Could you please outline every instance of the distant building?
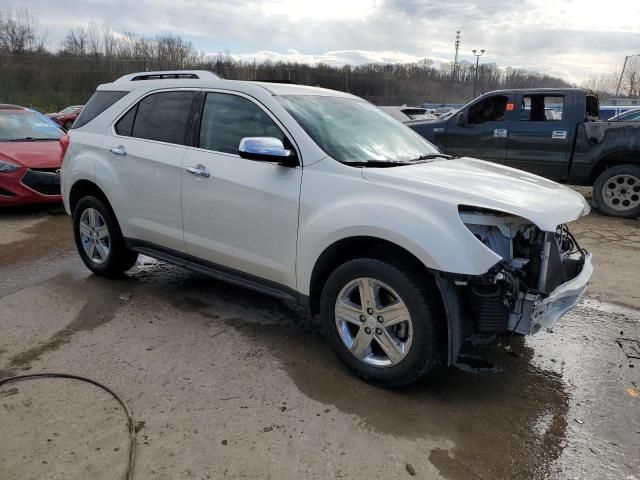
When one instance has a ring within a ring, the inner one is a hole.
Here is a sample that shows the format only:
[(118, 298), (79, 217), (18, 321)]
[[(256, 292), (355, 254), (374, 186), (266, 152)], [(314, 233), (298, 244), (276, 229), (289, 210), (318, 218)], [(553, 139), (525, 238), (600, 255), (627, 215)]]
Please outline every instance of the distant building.
[(606, 101), (602, 103), (611, 106), (631, 106), (633, 107), (640, 106), (640, 98), (613, 98)]

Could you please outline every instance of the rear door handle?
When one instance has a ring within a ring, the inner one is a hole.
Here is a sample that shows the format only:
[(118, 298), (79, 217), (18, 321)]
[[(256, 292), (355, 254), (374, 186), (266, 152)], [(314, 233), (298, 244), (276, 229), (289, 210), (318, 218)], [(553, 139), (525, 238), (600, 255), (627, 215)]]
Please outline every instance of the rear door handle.
[(121, 145), (120, 145), (116, 147), (110, 147), (110, 152), (116, 155), (123, 156), (125, 156), (127, 153), (125, 147)]
[(566, 139), (567, 137), (567, 131), (563, 131), (555, 130), (557, 131), (552, 131), (552, 139)]
[(194, 167), (195, 166), (188, 166), (186, 167), (186, 171), (196, 176), (205, 177), (203, 178), (208, 178), (210, 177), (210, 173), (206, 167), (201, 164), (199, 164)]

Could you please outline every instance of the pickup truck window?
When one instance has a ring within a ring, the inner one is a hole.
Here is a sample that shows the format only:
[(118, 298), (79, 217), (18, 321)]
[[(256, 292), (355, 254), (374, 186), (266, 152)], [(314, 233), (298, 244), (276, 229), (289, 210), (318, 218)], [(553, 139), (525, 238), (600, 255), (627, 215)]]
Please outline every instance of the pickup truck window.
[(599, 104), (598, 97), (594, 95), (586, 95), (586, 117), (591, 121), (597, 121), (599, 113)]
[(480, 124), (492, 121), (504, 121), (508, 97), (504, 95), (496, 95), (482, 100), (474, 104), (469, 107), (468, 124)]
[(529, 95), (531, 96), (524, 96), (521, 106), (520, 117), (520, 121), (533, 121), (537, 122), (546, 121), (558, 121), (562, 120), (563, 109), (564, 105), (564, 97), (560, 96)]

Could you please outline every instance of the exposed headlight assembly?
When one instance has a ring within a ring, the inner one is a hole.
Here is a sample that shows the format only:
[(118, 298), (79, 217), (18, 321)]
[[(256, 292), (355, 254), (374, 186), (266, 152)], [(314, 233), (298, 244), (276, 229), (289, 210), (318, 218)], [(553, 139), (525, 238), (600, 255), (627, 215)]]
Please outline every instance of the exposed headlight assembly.
[(12, 163), (7, 162), (3, 161), (0, 161), (0, 173), (11, 173), (19, 169), (20, 168), (19, 166)]
[(502, 257), (504, 261), (509, 262), (514, 259), (513, 240), (518, 233), (533, 227), (530, 221), (520, 217), (500, 212), (461, 206), (459, 209), (460, 218), (465, 225), (478, 240), (493, 251)]

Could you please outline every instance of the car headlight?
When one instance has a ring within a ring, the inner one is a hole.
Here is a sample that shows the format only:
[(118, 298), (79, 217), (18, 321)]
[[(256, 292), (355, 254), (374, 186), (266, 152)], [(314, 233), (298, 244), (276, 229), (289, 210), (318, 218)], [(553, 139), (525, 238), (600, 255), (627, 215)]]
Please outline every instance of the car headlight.
[(12, 163), (1, 161), (0, 162), (0, 173), (11, 173), (19, 169), (20, 168), (19, 166)]

